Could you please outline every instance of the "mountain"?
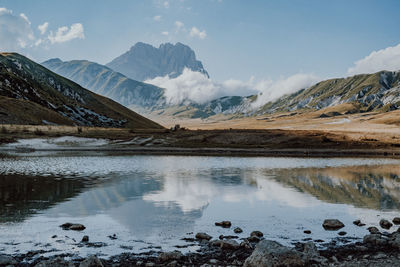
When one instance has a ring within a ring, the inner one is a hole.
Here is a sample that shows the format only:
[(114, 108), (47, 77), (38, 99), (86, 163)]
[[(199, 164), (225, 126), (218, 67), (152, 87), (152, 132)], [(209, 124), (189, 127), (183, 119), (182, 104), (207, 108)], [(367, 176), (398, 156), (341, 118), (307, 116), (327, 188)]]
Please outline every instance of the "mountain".
[(345, 78), (339, 78), (322, 81), (309, 88), (301, 90), (292, 94), (284, 96), (275, 101), (267, 103), (256, 112), (257, 114), (268, 113), (272, 113), (278, 111), (290, 111), (304, 109), (317, 110), (345, 103), (357, 103), (360, 107), (360, 112), (377, 111), (385, 111), (398, 109), (400, 106), (400, 72), (381, 71), (373, 74), (363, 74)]
[(245, 97), (239, 96), (226, 96), (201, 104), (196, 103), (187, 101), (186, 103), (180, 105), (170, 106), (166, 106), (161, 109), (153, 111), (153, 115), (157, 115), (170, 116), (184, 118), (207, 118), (212, 116), (221, 114), (228, 115), (243, 114), (247, 113), (251, 111), (251, 104), (254, 99), (254, 96)]
[(116, 72), (105, 66), (92, 62), (84, 60), (75, 60), (64, 62), (59, 59), (51, 59), (42, 63), (43, 66), (60, 75), (72, 80), (82, 86), (94, 92), (112, 99), (126, 106), (135, 108), (142, 107), (152, 109), (159, 107), (165, 104), (165, 100), (163, 96), (164, 90), (156, 86), (144, 83), (130, 79), (120, 73)]
[(208, 73), (203, 67), (202, 63), (196, 59), (195, 52), (190, 47), (178, 42), (174, 45), (170, 43), (161, 44), (158, 48), (154, 47), (151, 45), (140, 42), (138, 42), (128, 51), (110, 62), (106, 66), (116, 71), (121, 73), (134, 80), (143, 81), (147, 79), (151, 79), (156, 77), (169, 75), (170, 77), (174, 78), (182, 74), (184, 68), (188, 68), (194, 71), (200, 72), (204, 74), (208, 77)]
[(205, 118), (220, 114), (228, 115), (249, 116), (275, 113), (276, 112), (301, 111), (300, 112), (314, 111), (347, 103), (352, 103), (351, 110), (343, 111), (350, 113), (366, 112), (373, 111), (382, 112), (399, 109), (400, 107), (400, 72), (381, 71), (373, 74), (365, 74), (344, 78), (339, 78), (322, 81), (308, 88), (305, 88), (289, 95), (285, 95), (276, 100), (267, 103), (259, 107), (254, 105), (257, 99), (257, 95), (245, 97), (237, 96), (230, 96), (219, 98), (203, 104), (189, 103), (183, 105), (170, 107), (157, 111), (157, 115), (163, 115), (176, 116), (184, 118)]
[(115, 102), (105, 97), (96, 94), (63, 77), (56, 74), (23, 56), (15, 53), (0, 53), (0, 123), (7, 123), (34, 124), (57, 124), (111, 127), (154, 128), (154, 129), (163, 127), (154, 122), (145, 118)]

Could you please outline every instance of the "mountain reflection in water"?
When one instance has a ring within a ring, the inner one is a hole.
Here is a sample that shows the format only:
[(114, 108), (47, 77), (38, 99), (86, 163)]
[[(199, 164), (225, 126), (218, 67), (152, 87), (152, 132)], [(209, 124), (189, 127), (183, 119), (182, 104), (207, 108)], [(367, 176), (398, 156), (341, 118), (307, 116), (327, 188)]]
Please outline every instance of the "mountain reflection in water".
[[(303, 232), (298, 230), (306, 227), (321, 238), (334, 238), (335, 233), (324, 232), (321, 226), (321, 220), (327, 217), (336, 217), (344, 221), (348, 233), (356, 236), (364, 230), (360, 228), (350, 229), (351, 221), (357, 217), (374, 224), (379, 213), (398, 211), (400, 207), (400, 166), (396, 160), (355, 159), (350, 162), (355, 166), (349, 166), (348, 159), (239, 158), (197, 157), (148, 157), (144, 156), (94, 157), (30, 157), (0, 160), (0, 230), (5, 231), (12, 225), (19, 225), (14, 234), (12, 229), (5, 240), (20, 240), (41, 239), (54, 234), (63, 235), (58, 225), (67, 221), (77, 221), (88, 226), (85, 234), (98, 236), (101, 241), (114, 231), (126, 237), (118, 240), (130, 246), (133, 239), (156, 243), (180, 239), (189, 232), (204, 231), (216, 236), (229, 233), (212, 225), (215, 221), (227, 219), (244, 229), (244, 235), (253, 230), (263, 230), (266, 237), (280, 240), (301, 239)], [(41, 229), (36, 236), (29, 232), (30, 227)]]

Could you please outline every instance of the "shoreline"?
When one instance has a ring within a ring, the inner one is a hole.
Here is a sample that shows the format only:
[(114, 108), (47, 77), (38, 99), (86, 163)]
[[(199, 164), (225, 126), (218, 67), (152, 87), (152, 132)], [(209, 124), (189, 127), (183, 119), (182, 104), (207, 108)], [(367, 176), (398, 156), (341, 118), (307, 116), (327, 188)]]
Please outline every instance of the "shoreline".
[(6, 153), (11, 152), (23, 154), (38, 152), (89, 152), (110, 153), (134, 155), (164, 155), (187, 156), (210, 156), (233, 157), (319, 157), (339, 157), (348, 158), (352, 157), (361, 158), (392, 158), (396, 159), (400, 158), (400, 150), (386, 149), (378, 148), (380, 149), (289, 149), (285, 148), (281, 149), (249, 148), (220, 148), (198, 147), (194, 148), (182, 147), (160, 147), (156, 146), (146, 147), (141, 146), (135, 147), (115, 147), (107, 146), (105, 147), (76, 147), (66, 148), (62, 147), (58, 148), (40, 148), (24, 147), (10, 148), (0, 147), (0, 153)]
[[(60, 252), (60, 254), (48, 257), (42, 256), (47, 251), (31, 251), (25, 254), (0, 254), (0, 266), (13, 266), (20, 267), (77, 266), (81, 267), (92, 266), (170, 266), (288, 266), (399, 266), (400, 262), (400, 228), (391, 233), (377, 231), (364, 236), (363, 240), (348, 244), (336, 245), (336, 240), (331, 240), (325, 248), (319, 250), (313, 241), (298, 242), (292, 247), (283, 246), (276, 242), (262, 238), (262, 233), (255, 231), (247, 238), (237, 239), (229, 236), (212, 239), (205, 234), (190, 241), (196, 243), (200, 248), (195, 252), (182, 253), (177, 250), (173, 251), (151, 251), (140, 253), (124, 253), (103, 258), (92, 255), (85, 257), (80, 257), (79, 255)], [(81, 246), (90, 246), (90, 242), (80, 241)]]

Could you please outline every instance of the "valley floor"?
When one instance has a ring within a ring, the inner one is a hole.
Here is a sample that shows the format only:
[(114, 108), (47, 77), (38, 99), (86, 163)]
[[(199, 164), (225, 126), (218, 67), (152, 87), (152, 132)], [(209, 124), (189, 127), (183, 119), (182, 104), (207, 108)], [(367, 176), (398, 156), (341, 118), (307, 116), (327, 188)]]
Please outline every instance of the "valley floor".
[(400, 111), (395, 111), (383, 113), (362, 113), (342, 115), (329, 109), (301, 114), (285, 113), (255, 117), (239, 118), (216, 117), (205, 120), (197, 119), (182, 119), (160, 118), (156, 121), (168, 128), (178, 124), (183, 128), (176, 130), (163, 129), (159, 130), (137, 130), (106, 128), (64, 126), (44, 126), (4, 125), (0, 127), (0, 143), (8, 143), (27, 138), (41, 138), (67, 136), (76, 136), (88, 138), (108, 139), (110, 144), (99, 147), (80, 147), (79, 150), (99, 150), (128, 152), (142, 154), (218, 155), (259, 156), (388, 156), (400, 156)]

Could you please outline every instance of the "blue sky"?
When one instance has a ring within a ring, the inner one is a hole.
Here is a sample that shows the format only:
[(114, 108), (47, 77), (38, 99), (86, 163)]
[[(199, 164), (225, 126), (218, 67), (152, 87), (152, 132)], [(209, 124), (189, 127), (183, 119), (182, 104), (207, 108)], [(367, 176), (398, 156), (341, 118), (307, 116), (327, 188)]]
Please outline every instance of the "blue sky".
[[(374, 51), (396, 46), (400, 43), (400, 1), (344, 0), (327, 1), (323, 0), (278, 0), (274, 1), (204, 0), (113, 0), (71, 0), (67, 1), (53, 0), (0, 0), (0, 7), (12, 11), (12, 15), (17, 16), (23, 13), (29, 21), (33, 36), (26, 39), (28, 43), (24, 48), (1, 46), (2, 38), (5, 44), (5, 35), (0, 33), (0, 50), (10, 49), (21, 52), (40, 62), (49, 58), (58, 57), (64, 60), (79, 59), (86, 59), (104, 64), (126, 51), (135, 43), (139, 41), (147, 42), (156, 46), (164, 42), (182, 42), (192, 47), (214, 80), (223, 82), (228, 79), (237, 79), (246, 81), (253, 76), (257, 79), (277, 79), (300, 73), (309, 73), (323, 78), (341, 76), (345, 76), (356, 61), (364, 58)], [(75, 27), (76, 32), (66, 36), (71, 26), (78, 22), (83, 28)], [(38, 26), (48, 21), (48, 26), (45, 33), (41, 35)], [(58, 37), (56, 33), (63, 26), (67, 26)], [(37, 45), (28, 44), (40, 40), (44, 41)], [(46, 38), (52, 32), (53, 42)]]

